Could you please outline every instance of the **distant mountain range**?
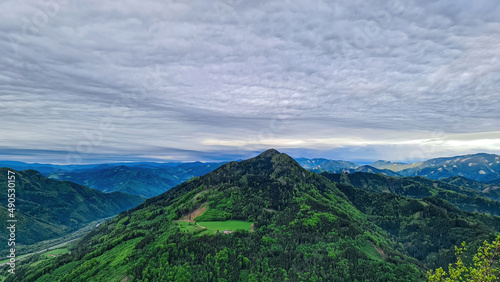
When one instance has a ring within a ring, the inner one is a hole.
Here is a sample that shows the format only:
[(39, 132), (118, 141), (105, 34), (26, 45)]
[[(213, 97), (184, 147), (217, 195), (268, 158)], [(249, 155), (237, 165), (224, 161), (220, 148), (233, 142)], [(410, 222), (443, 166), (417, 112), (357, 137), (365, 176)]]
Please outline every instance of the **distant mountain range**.
[(37, 171), (43, 174), (49, 174), (55, 172), (79, 172), (96, 168), (114, 167), (124, 165), (130, 167), (154, 168), (159, 167), (165, 168), (169, 167), (173, 167), (182, 164), (182, 162), (170, 162), (166, 163), (148, 162), (128, 162), (116, 163), (94, 164), (67, 164), (63, 165), (59, 164), (50, 164), (32, 163), (28, 163), (16, 161), (0, 161), (0, 167), (7, 167), (13, 169), (22, 171), (23, 170), (32, 169)]
[(106, 165), (98, 166), (88, 169), (80, 169), (72, 171), (55, 171), (44, 174), (50, 178), (60, 180), (66, 180), (81, 184), (107, 193), (116, 191), (146, 197), (152, 197), (165, 192), (171, 188), (194, 177), (203, 175), (219, 167), (223, 163), (206, 163), (197, 162), (193, 163), (188, 163), (160, 165), (151, 166), (148, 163), (135, 166), (122, 165), (116, 166)]
[(380, 169), (385, 169), (397, 172), (407, 169), (415, 167), (421, 165), (422, 162), (412, 163), (409, 164), (405, 163), (396, 162), (379, 160), (369, 165), (371, 166)]
[(350, 173), (357, 172), (366, 172), (382, 174), (390, 176), (420, 176), (435, 180), (458, 176), (464, 177), (473, 180), (483, 182), (500, 181), (500, 155), (480, 153), (476, 154), (452, 157), (431, 159), (426, 161), (413, 163), (408, 164), (381, 160), (373, 163), (367, 166), (361, 166), (351, 162), (339, 161), (323, 159), (314, 159), (310, 160), (302, 158), (296, 160), (305, 168), (315, 172)]
[(439, 158), (428, 160), (424, 162), (415, 164), (414, 167), (398, 171), (399, 174), (405, 176), (420, 176), (435, 180), (456, 176), (461, 176), (470, 179), (482, 182), (486, 182), (500, 179), (500, 156), (492, 154), (486, 154), (482, 153), (478, 154), (444, 158)]
[(341, 173), (351, 173), (360, 172), (377, 173), (382, 174), (390, 176), (397, 176), (398, 174), (391, 170), (380, 168), (375, 167), (370, 165), (359, 165), (355, 163), (347, 161), (335, 160), (331, 160), (320, 158), (315, 159), (297, 158), (296, 161), (304, 168), (317, 173), (324, 172)]
[[(225, 163), (204, 163), (200, 162), (184, 163), (177, 162), (167, 163), (140, 162), (134, 163), (118, 163), (86, 165), (64, 165), (30, 164), (19, 162), (0, 162), (0, 166), (8, 166), (18, 170), (31, 169), (36, 169), (49, 178), (60, 180), (67, 180), (99, 190), (107, 193), (117, 191), (149, 198), (160, 194), (181, 183), (194, 177), (198, 177), (210, 172), (224, 164)], [(349, 173), (362, 172), (380, 174), (388, 176), (420, 176), (435, 180), (454, 177), (463, 177), (475, 181), (500, 185), (500, 156), (492, 154), (483, 154), (478, 154), (444, 158), (439, 158), (408, 164), (381, 160), (368, 165), (360, 165), (353, 162), (320, 158), (313, 159), (301, 158), (294, 159), (304, 168), (314, 172)], [(481, 189), (475, 183), (476, 189)], [(489, 187), (484, 185), (483, 189)]]
[(338, 160), (332, 160), (321, 158), (310, 159), (304, 158), (296, 158), (295, 160), (304, 168), (311, 171), (316, 172), (326, 171), (335, 172), (344, 170), (349, 169), (355, 169), (361, 166), (353, 162)]

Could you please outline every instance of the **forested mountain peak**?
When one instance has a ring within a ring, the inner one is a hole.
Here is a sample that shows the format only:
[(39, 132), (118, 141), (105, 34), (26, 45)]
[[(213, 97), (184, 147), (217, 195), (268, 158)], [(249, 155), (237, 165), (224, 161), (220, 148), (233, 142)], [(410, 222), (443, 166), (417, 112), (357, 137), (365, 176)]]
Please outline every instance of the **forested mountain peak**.
[[(397, 244), (390, 239), (385, 232), (370, 222), (347, 198), (334, 183), (322, 176), (306, 170), (290, 157), (275, 150), (269, 150), (253, 158), (238, 162), (230, 162), (203, 176), (193, 178), (156, 197), (151, 198), (136, 208), (122, 213), (84, 238), (70, 256), (58, 259), (56, 264), (38, 264), (35, 269), (23, 268), (15, 278), (30, 277), (27, 281), (48, 281), (56, 277), (61, 280), (99, 281), (109, 277), (111, 272), (117, 275), (115, 281), (131, 278), (135, 281), (162, 281), (187, 280), (198, 281), (206, 279), (226, 281), (249, 281), (318, 280), (320, 276), (332, 278), (337, 277), (334, 281), (364, 280), (375, 277), (380, 281), (398, 281), (395, 277), (400, 277), (399, 281), (418, 281), (422, 277), (418, 262), (397, 250)], [(127, 259), (119, 264), (107, 264), (120, 256), (118, 251), (127, 253)], [(76, 268), (70, 271), (62, 265), (71, 265)]]
[[(205, 175), (182, 184), (159, 196), (149, 200), (144, 204), (166, 201), (165, 205), (170, 203), (168, 199), (186, 193), (209, 191), (214, 194), (215, 201), (241, 194), (244, 200), (237, 205), (262, 205), (261, 208), (283, 209), (293, 202), (297, 202), (294, 198), (301, 197), (310, 192), (319, 190), (323, 192), (327, 190), (333, 193), (338, 197), (345, 199), (344, 195), (328, 180), (301, 167), (293, 158), (274, 149), (270, 149), (253, 158), (238, 162), (234, 161), (226, 164)], [(215, 195), (215, 190), (222, 194)]]
[(272, 148), (263, 152), (255, 158), (261, 159), (262, 158), (272, 158), (277, 155), (278, 155), (282, 154), (277, 150)]

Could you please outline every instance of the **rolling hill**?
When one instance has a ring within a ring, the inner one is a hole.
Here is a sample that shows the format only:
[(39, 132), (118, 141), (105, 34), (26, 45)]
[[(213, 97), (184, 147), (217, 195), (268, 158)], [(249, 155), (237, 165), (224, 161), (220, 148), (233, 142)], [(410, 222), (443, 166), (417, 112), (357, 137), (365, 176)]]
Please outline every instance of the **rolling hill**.
[(444, 178), (439, 181), (447, 183), (454, 185), (471, 189), (481, 192), (483, 196), (500, 201), (500, 181), (496, 180), (485, 183), (476, 181), (464, 177), (458, 176), (454, 176), (456, 177)]

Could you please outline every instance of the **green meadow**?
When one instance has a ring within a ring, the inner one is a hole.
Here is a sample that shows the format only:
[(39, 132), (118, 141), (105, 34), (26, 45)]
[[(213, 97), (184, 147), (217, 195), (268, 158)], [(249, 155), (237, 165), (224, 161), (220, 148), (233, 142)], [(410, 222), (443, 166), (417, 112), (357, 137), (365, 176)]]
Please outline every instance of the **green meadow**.
[(251, 226), (254, 223), (250, 222), (234, 220), (229, 220), (227, 221), (213, 221), (201, 222), (197, 222), (198, 225), (206, 228), (209, 230), (214, 231), (218, 230), (221, 232), (228, 230), (232, 231), (239, 230), (249, 230)]
[(181, 232), (199, 232), (199, 235), (211, 234), (215, 234), (218, 229), (220, 233), (226, 230), (234, 231), (237, 230), (250, 230), (253, 223), (244, 221), (232, 220), (226, 221), (216, 221), (196, 222), (196, 223), (181, 221), (177, 221), (177, 225)]

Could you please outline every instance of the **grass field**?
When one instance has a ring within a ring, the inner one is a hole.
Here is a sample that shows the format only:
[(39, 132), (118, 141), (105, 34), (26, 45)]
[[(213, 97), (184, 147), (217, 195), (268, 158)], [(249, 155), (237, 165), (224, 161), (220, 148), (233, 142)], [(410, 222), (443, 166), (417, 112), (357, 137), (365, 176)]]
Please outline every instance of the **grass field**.
[(215, 232), (217, 229), (221, 232), (228, 230), (232, 231), (239, 230), (249, 230), (251, 226), (254, 223), (250, 222), (241, 221), (233, 220), (230, 220), (226, 221), (215, 221), (201, 222), (197, 222), (197, 224), (208, 229), (208, 230), (212, 230)]
[(384, 261), (383, 257), (382, 256), (375, 248), (370, 242), (367, 242), (362, 246), (361, 251), (362, 251), (370, 258), (374, 260), (380, 261)]
[(226, 230), (234, 231), (237, 230), (250, 230), (253, 223), (249, 222), (233, 220), (229, 220), (227, 221), (212, 221), (192, 223), (184, 221), (177, 221), (177, 224), (181, 232), (200, 232), (196, 235), (200, 236), (203, 235), (216, 234), (216, 231), (224, 232)]
[(183, 221), (177, 221), (177, 224), (181, 232), (194, 232), (202, 229), (200, 226), (196, 225), (195, 224), (195, 223)]

